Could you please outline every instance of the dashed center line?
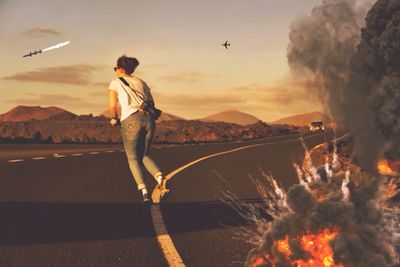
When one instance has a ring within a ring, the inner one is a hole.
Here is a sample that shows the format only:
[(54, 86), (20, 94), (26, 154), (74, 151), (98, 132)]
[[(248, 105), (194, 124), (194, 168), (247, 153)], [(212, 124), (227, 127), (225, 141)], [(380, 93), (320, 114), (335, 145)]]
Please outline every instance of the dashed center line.
[(25, 161), (22, 159), (15, 159), (13, 160), (8, 160), (8, 162), (13, 163)]
[(34, 157), (31, 159), (36, 160), (42, 160), (47, 158), (45, 157)]
[[(76, 153), (68, 155), (67, 155), (55, 153), (53, 154), (52, 154), (48, 157), (40, 156), (30, 158), (33, 160), (43, 160), (49, 158), (64, 158), (70, 156), (76, 157), (86, 155), (83, 153)], [(99, 152), (99, 151), (88, 152), (87, 155), (96, 155), (102, 153), (113, 153), (117, 151), (125, 152), (125, 149), (120, 149), (122, 150), (111, 150), (103, 151)], [(11, 163), (15, 163), (24, 161), (24, 159), (9, 159), (11, 160), (7, 160), (7, 162)]]

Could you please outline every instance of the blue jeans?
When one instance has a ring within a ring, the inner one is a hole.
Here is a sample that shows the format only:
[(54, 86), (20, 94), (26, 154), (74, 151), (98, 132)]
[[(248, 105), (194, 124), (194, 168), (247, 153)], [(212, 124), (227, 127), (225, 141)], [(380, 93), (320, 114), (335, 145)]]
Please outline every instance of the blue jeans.
[(129, 166), (139, 190), (146, 188), (146, 185), (144, 181), (143, 168), (144, 166), (154, 178), (163, 174), (155, 163), (148, 155), (152, 143), (154, 138), (155, 128), (155, 122), (148, 112), (139, 111), (124, 119), (121, 123), (121, 133)]

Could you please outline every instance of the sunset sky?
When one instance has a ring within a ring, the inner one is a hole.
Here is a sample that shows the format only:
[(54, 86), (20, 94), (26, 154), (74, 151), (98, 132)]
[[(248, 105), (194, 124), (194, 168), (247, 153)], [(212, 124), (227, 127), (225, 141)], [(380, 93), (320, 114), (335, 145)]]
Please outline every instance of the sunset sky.
[[(235, 109), (252, 114), (265, 121), (272, 121), (289, 115), (319, 110), (320, 106), (315, 97), (304, 93), (302, 82), (290, 80), (286, 56), (290, 23), (301, 14), (309, 14), (313, 6), (321, 1), (315, 0), (213, 0), (191, 1), (184, 0), (122, 1), (93, 0), (89, 1), (65, 1), (43, 0), (28, 1), (16, 0), (0, 0), (0, 91), (0, 114), (18, 105), (57, 106), (78, 114), (99, 114), (107, 109), (108, 84), (115, 77), (113, 70), (117, 58), (124, 53), (138, 58), (140, 62), (136, 75), (146, 81), (151, 87), (157, 104), (163, 111), (189, 119), (199, 118), (228, 109)], [(45, 48), (64, 41), (72, 41), (68, 46), (28, 58), (21, 58), (25, 53)], [(221, 44), (227, 40), (232, 44), (227, 52)]]

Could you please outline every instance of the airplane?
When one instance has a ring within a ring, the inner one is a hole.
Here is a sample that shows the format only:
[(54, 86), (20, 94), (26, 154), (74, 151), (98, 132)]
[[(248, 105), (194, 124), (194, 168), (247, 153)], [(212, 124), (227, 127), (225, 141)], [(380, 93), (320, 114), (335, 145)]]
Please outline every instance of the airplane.
[(42, 50), (37, 51), (31, 52), (30, 52), (22, 57), (32, 57), (32, 55), (35, 55), (39, 53), (42, 53)]
[(228, 44), (228, 39), (224, 44), (221, 45), (224, 46), (227, 50), (229, 45), (230, 46), (229, 42)]

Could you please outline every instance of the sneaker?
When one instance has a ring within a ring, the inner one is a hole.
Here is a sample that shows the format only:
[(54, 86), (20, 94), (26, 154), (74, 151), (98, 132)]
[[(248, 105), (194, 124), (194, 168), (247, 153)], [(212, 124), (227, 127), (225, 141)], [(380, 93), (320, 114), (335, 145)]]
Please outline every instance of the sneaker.
[(160, 190), (161, 198), (162, 199), (168, 196), (170, 192), (169, 186), (169, 182), (168, 180), (164, 178), (158, 186), (159, 190)]
[(152, 204), (153, 202), (151, 198), (150, 198), (148, 193), (144, 193), (146, 194), (143, 194), (143, 203), (146, 204)]

